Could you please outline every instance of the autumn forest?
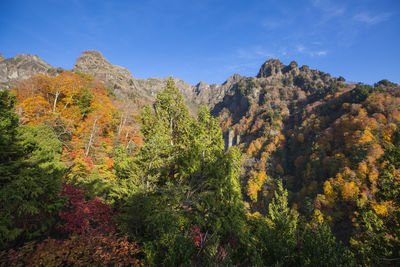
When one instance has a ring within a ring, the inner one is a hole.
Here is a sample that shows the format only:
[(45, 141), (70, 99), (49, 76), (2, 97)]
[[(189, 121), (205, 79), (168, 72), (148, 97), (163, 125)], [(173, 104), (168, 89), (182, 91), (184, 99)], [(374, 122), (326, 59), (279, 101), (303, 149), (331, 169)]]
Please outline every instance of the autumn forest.
[(295, 61), (286, 66), (276, 60), (269, 60), (262, 66), (257, 77), (239, 77), (226, 83), (223, 96), (212, 102), (196, 106), (185, 97), (173, 77), (167, 79), (154, 95), (145, 100), (139, 95), (90, 73), (61, 70), (54, 73), (39, 74), (14, 83), (0, 91), (0, 266), (394, 266), (400, 262), (400, 86), (385, 79), (372, 85), (349, 82), (303, 65), (300, 69)]

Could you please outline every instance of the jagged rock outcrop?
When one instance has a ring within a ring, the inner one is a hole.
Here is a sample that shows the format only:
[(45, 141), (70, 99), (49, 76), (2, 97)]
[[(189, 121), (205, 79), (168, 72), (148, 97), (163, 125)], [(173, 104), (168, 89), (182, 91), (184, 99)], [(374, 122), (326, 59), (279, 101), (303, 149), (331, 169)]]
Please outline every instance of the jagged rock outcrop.
[[(109, 63), (102, 54), (96, 51), (84, 51), (77, 60), (73, 70), (92, 74), (95, 77), (106, 82), (109, 87), (114, 90), (116, 94), (125, 97), (135, 96), (145, 103), (149, 103), (153, 102), (156, 95), (166, 84), (168, 77), (164, 78), (154, 78), (140, 79), (134, 78), (132, 74), (125, 68)], [(207, 105), (212, 108), (216, 103), (222, 100), (226, 93), (231, 90), (233, 85), (243, 78), (238, 74), (233, 74), (223, 85), (213, 84), (209, 84), (202, 82), (192, 86), (179, 78), (174, 78), (176, 86), (180, 91), (191, 111), (195, 113), (199, 105)]]
[(4, 87), (7, 88), (16, 82), (27, 79), (38, 74), (56, 75), (57, 69), (52, 66), (41, 59), (39, 56), (35, 55), (18, 54), (15, 57), (6, 59), (1, 55), (0, 58), (0, 87)]
[[(319, 88), (337, 80), (329, 75), (317, 70), (312, 70), (307, 66), (298, 67), (295, 61), (286, 66), (277, 59), (270, 59), (262, 65), (257, 76), (248, 78), (237, 74), (232, 75), (222, 84), (208, 84), (202, 81), (192, 86), (181, 79), (175, 78), (175, 83), (193, 114), (197, 112), (198, 105), (206, 105), (217, 111), (224, 107), (229, 108), (238, 118), (244, 114), (250, 102), (258, 101), (260, 92), (260, 83), (264, 88), (269, 87), (280, 86), (303, 89), (297, 92), (298, 98), (305, 99), (307, 93), (312, 93)], [(99, 51), (85, 51), (77, 59), (72, 71), (88, 73), (101, 80), (119, 97), (135, 99), (140, 103), (152, 103), (156, 95), (166, 84), (168, 78), (157, 78), (139, 79), (134, 77), (127, 68), (111, 64)], [(40, 73), (53, 76), (66, 70), (60, 68), (55, 68), (35, 55), (29, 55), (19, 54), (13, 58), (5, 59), (0, 53), (0, 87), (8, 87), (15, 82), (27, 79)], [(240, 95), (236, 95), (235, 91), (240, 91), (242, 95), (246, 95), (246, 100), (241, 99)]]
[(318, 70), (311, 70), (308, 66), (304, 65), (299, 69), (297, 62), (293, 61), (288, 65), (286, 66), (277, 59), (270, 59), (262, 65), (258, 74), (256, 77), (265, 80), (272, 85), (294, 86), (299, 87), (307, 87), (312, 93), (314, 88), (315, 89), (332, 82), (337, 80), (337, 78), (332, 78), (329, 74), (322, 72)]
[[(147, 103), (152, 103), (158, 91), (165, 87), (168, 77), (164, 78), (157, 78), (139, 79), (134, 77), (127, 68), (112, 64), (98, 51), (85, 51), (77, 59), (72, 71), (77, 72), (88, 73), (100, 80), (104, 81), (106, 86), (118, 96), (126, 98), (135, 99), (142, 104)], [(30, 78), (40, 73), (53, 76), (66, 70), (60, 68), (55, 68), (35, 55), (28, 55), (20, 54), (12, 58), (6, 59), (0, 54), (0, 86), (8, 88), (16, 82)], [(209, 84), (202, 82), (192, 86), (179, 78), (174, 78), (177, 87), (183, 96), (192, 113), (196, 113), (199, 105), (206, 105), (211, 108), (217, 103), (221, 101), (227, 92), (231, 91), (235, 84), (244, 78), (238, 74), (234, 74), (225, 81), (222, 85), (216, 84)]]
[(134, 78), (130, 71), (126, 68), (109, 63), (101, 53), (97, 51), (85, 51), (78, 57), (72, 71), (79, 72), (88, 73), (101, 80), (105, 82), (110, 86), (116, 89), (123, 89), (127, 90), (133, 87), (133, 82)]
[[(106, 82), (107, 85), (118, 95), (125, 97), (135, 97), (143, 103), (149, 103), (153, 102), (156, 95), (166, 84), (168, 77), (164, 78), (157, 78), (137, 79), (130, 73), (128, 69), (109, 63), (102, 54), (96, 51), (85, 51), (79, 56), (73, 69), (73, 71), (77, 71), (91, 74), (95, 77)], [(181, 79), (177, 78), (174, 78), (176, 86), (180, 91), (184, 98), (186, 103), (192, 112), (196, 112), (197, 108), (199, 104), (208, 104), (216, 102), (214, 101), (208, 101), (211, 96), (210, 90), (219, 86), (213, 85), (210, 86), (204, 83), (200, 86), (192, 86)], [(217, 92), (216, 97), (219, 95)]]
[(198, 105), (206, 105), (212, 108), (216, 104), (222, 100), (226, 94), (228, 92), (232, 90), (235, 84), (245, 77), (238, 74), (234, 74), (227, 79), (222, 85), (214, 84), (210, 85), (202, 81), (192, 87), (193, 94), (192, 98), (194, 103)]

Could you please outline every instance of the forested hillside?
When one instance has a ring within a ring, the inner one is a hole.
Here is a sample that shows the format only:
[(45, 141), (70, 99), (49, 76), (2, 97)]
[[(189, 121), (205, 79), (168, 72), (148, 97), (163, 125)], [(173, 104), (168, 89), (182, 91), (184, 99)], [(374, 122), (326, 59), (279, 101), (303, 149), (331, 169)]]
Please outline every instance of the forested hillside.
[[(323, 266), (359, 266), (382, 265), (394, 266), (400, 262), (400, 86), (383, 79), (374, 85), (354, 84), (306, 66), (299, 68), (294, 61), (287, 66), (276, 60), (269, 60), (262, 66), (257, 77), (232, 76), (224, 85), (197, 85), (186, 91), (179, 90), (173, 78), (165, 79), (151, 98), (154, 102), (144, 107), (139, 95), (128, 90), (140, 82), (135, 80), (126, 88), (110, 87), (110, 83), (80, 70), (62, 71), (51, 76), (40, 74), (13, 84), (0, 92), (0, 266)], [(195, 106), (188, 108), (185, 102)], [(209, 106), (197, 106), (200, 102)]]

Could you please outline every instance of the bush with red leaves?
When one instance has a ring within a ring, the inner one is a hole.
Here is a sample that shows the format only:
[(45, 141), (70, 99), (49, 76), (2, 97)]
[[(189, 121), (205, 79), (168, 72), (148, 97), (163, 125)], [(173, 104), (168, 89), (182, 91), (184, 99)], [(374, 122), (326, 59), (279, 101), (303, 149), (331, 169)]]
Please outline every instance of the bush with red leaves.
[(92, 235), (96, 233), (114, 232), (115, 226), (112, 221), (113, 211), (101, 198), (96, 198), (88, 200), (85, 199), (85, 191), (76, 188), (70, 185), (64, 185), (63, 191), (61, 193), (62, 198), (67, 196), (68, 200), (59, 216), (61, 218), (61, 222), (58, 228), (62, 231), (68, 233), (78, 233), (83, 235), (88, 234)]

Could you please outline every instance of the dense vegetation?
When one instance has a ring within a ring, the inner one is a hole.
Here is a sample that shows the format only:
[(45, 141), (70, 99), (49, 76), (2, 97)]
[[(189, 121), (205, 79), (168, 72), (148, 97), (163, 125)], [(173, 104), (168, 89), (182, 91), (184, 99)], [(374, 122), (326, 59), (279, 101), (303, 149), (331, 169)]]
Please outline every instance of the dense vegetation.
[[(139, 115), (132, 100), (119, 99), (99, 81), (87, 74), (65, 72), (55, 77), (39, 75), (18, 85), (14, 91), (0, 90), (0, 266), (129, 266), (133, 265), (172, 266), (343, 266), (391, 263), (400, 257), (399, 226), (400, 111), (397, 85), (384, 81), (373, 86), (357, 85), (354, 89), (339, 80), (317, 90), (304, 79), (296, 90), (286, 91), (251, 78), (240, 82), (233, 93), (238, 99), (247, 98), (246, 112), (222, 109), (218, 118), (212, 117), (207, 107), (200, 107), (196, 117), (190, 115), (181, 95), (171, 78), (163, 90), (158, 93), (154, 104), (143, 109)], [(235, 130), (241, 137), (240, 145), (225, 150), (223, 131)], [(255, 89), (260, 92), (257, 99), (251, 96)]]

